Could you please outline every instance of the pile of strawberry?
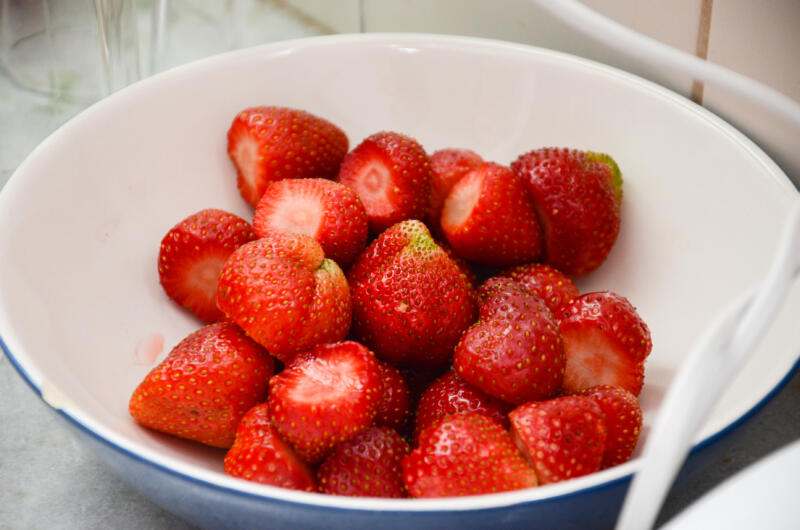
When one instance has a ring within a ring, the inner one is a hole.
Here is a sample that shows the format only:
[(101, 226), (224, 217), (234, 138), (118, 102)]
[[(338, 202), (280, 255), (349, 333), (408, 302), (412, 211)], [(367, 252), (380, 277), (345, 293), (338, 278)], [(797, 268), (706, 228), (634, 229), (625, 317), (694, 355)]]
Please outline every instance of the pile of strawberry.
[(508, 166), (486, 161), (470, 150), (445, 149), (429, 155), (416, 140), (394, 132), (377, 132), (348, 152), (348, 138), (337, 126), (304, 111), (277, 107), (255, 107), (237, 114), (228, 133), (228, 152), (236, 168), (240, 193), (255, 208), (252, 223), (216, 208), (200, 211), (171, 228), (161, 242), (157, 269), (166, 294), (207, 324), (181, 341), (135, 390), (128, 405), (133, 418), (147, 427), (225, 450), (224, 471), (233, 476), (276, 486), (341, 495), (397, 497), (430, 497), (481, 494), (529, 487), (584, 475), (628, 460), (637, 442), (643, 416), (638, 402), (651, 343), (649, 330), (626, 298), (612, 292), (580, 293), (570, 278), (588, 274), (604, 262), (619, 232), (622, 180), (610, 156), (571, 149), (542, 148), (523, 154)]

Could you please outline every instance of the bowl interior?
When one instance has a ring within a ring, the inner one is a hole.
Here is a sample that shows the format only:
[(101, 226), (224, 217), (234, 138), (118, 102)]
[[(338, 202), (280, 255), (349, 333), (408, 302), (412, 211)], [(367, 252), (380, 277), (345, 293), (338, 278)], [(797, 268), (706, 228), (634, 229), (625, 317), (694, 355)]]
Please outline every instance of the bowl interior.
[[(634, 77), (600, 65), (548, 51), (482, 40), (408, 35), (330, 37), (283, 43), (231, 53), (182, 67), (133, 85), (87, 110), (46, 140), (18, 169), (0, 195), (0, 335), (5, 349), (46, 401), (115, 444), (166, 465), (222, 482), (221, 453), (139, 428), (127, 413), (127, 401), (134, 388), (157, 361), (200, 323), (167, 300), (158, 283), (156, 260), (160, 239), (177, 221), (200, 209), (216, 206), (250, 218), (252, 212), (236, 191), (234, 170), (226, 154), (226, 131), (235, 113), (246, 106), (269, 104), (302, 108), (336, 122), (348, 135), (352, 146), (378, 130), (397, 130), (417, 138), (429, 152), (446, 147), (472, 148), (486, 159), (506, 164), (523, 152), (542, 146), (565, 146), (607, 152), (617, 159), (625, 180), (621, 233), (608, 261), (596, 272), (577, 282), (582, 291), (613, 290), (629, 298), (650, 326), (655, 347), (646, 365), (646, 384), (641, 396), (646, 426), (651, 424), (676, 369), (700, 333), (724, 305), (766, 273), (781, 224), (797, 193), (780, 170), (743, 136), (713, 116), (680, 97)], [(782, 313), (754, 358), (728, 390), (697, 439), (709, 437), (737, 420), (773, 389), (793, 365), (797, 346), (790, 315), (800, 312), (800, 290), (794, 288)], [(565, 491), (619, 476), (623, 468), (560, 487)]]

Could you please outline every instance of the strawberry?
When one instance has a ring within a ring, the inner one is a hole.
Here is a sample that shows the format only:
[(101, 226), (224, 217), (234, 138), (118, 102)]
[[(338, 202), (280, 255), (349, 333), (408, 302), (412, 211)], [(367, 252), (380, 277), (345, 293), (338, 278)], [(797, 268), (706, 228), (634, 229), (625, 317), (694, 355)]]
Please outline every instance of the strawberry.
[(573, 394), (597, 385), (606, 384), (623, 388), (638, 396), (642, 389), (644, 374), (644, 362), (653, 347), (648, 327), (629, 300), (615, 293), (606, 291), (584, 294), (563, 306), (556, 314), (567, 360), (563, 383), (563, 393)]
[(275, 231), (305, 234), (312, 237), (320, 243), (327, 257), (337, 262), (341, 268), (346, 268), (366, 246), (368, 231), (366, 212), (358, 197), (352, 189), (333, 181), (322, 179), (286, 179), (270, 184), (262, 196), (256, 208), (253, 224), (256, 233), (260, 237), (264, 237)]
[(319, 467), (317, 477), (320, 491), (329, 494), (348, 496), (398, 498), (407, 497), (402, 476), (401, 460), (410, 452), (408, 444), (398, 433), (387, 427), (371, 427), (371, 428), (338, 445)]
[(643, 421), (641, 408), (638, 399), (631, 393), (625, 389), (606, 385), (600, 385), (584, 390), (581, 394), (592, 398), (599, 405), (602, 412), (607, 430), (607, 437), (601, 468), (608, 468), (625, 462), (629, 459), (637, 444)]
[(472, 412), (483, 413), (505, 428), (509, 426), (507, 415), (507, 405), (503, 402), (486, 394), (477, 388), (460, 378), (452, 369), (435, 381), (423, 392), (416, 409), (413, 439), (416, 444), (422, 431), (441, 418), (450, 414)]
[(395, 225), (381, 234), (354, 263), (347, 274), (353, 301), (353, 329), (355, 336), (369, 347), (382, 359), (395, 364), (432, 368), (447, 365), (450, 361), (453, 349), (463, 331), (474, 321), (476, 314), (475, 294), (467, 279), (434, 241), (423, 223), (416, 220), (408, 220)]
[(565, 361), (563, 346), (553, 316), (541, 300), (509, 278), (492, 278), (478, 291), (483, 293), (479, 320), (464, 333), (455, 349), (453, 365), (459, 376), (485, 393), (513, 404), (520, 404), (528, 401), (546, 399), (555, 395), (561, 387)]
[(430, 209), (425, 221), (431, 232), (438, 238), (443, 236), (441, 229), (440, 221), (443, 204), (453, 185), (461, 179), (465, 174), (483, 164), (483, 159), (472, 150), (447, 148), (436, 151), (430, 156), (430, 160), (432, 171), (432, 180)]
[(493, 163), (485, 163), (465, 175), (452, 187), (443, 204), (441, 218), (441, 227), (454, 252), (463, 258), (491, 266), (508, 266), (536, 260), (542, 252), (542, 236), (535, 210), (528, 197), (522, 181), (506, 167)]
[(431, 182), (431, 169), (429, 159), (423, 147), (414, 139), (399, 133), (385, 131), (371, 135), (344, 157), (338, 176), (338, 181), (355, 190), (365, 207), (371, 232), (378, 234), (394, 224), (407, 219), (423, 219), (429, 209)]
[(544, 235), (545, 255), (547, 263), (570, 276), (581, 276), (595, 270), (607, 257), (617, 238), (620, 225), (620, 206), (622, 195), (622, 180), (618, 166), (609, 155), (569, 149), (543, 148), (519, 156), (511, 165), (511, 169), (525, 182), (539, 217)]
[(188, 217), (170, 229), (162, 239), (158, 257), (158, 270), (160, 282), (166, 294), (174, 301), (189, 310), (206, 323), (221, 321), (225, 317), (216, 305), (216, 293), (219, 276), (223, 265), (232, 252), (243, 244), (256, 239), (256, 235), (249, 223), (236, 215), (217, 209), (205, 209)]
[(295, 353), (323, 342), (335, 342), (343, 339), (350, 329), (351, 301), (345, 276), (335, 262), (325, 258), (321, 246), (307, 235), (274, 232), (268, 237), (257, 240), (242, 246), (233, 253), (223, 267), (218, 286), (217, 303), (226, 316), (241, 326), (247, 334), (282, 361), (287, 362)]
[(269, 421), (268, 403), (262, 403), (252, 408), (242, 419), (238, 427), (234, 444), (224, 456), (224, 471), (229, 475), (251, 481), (274, 486), (313, 492), (317, 491), (314, 473), (297, 455), (288, 443), (282, 440), (277, 430)]
[(479, 284), (477, 275), (467, 260), (465, 260), (456, 254), (448, 244), (443, 242), (437, 241), (438, 244), (447, 255), (458, 267), (463, 274), (464, 274), (470, 285), (473, 289), (477, 289)]
[(499, 276), (511, 278), (540, 298), (547, 306), (554, 315), (562, 305), (580, 295), (578, 288), (568, 277), (556, 269), (546, 264), (540, 263), (529, 263), (510, 268), (501, 272)]
[(380, 369), (372, 352), (358, 342), (347, 341), (331, 344), (321, 344), (294, 357), (281, 372), (269, 380), (269, 407), (272, 422), (285, 440), (291, 443), (299, 455), (307, 462), (313, 464), (320, 463), (335, 445), (349, 439), (370, 427), (377, 410), (382, 389)]
[(519, 449), (535, 470), (540, 483), (545, 484), (557, 482), (591, 473), (600, 469), (607, 433), (602, 412), (598, 404), (591, 398), (584, 396), (566, 396), (545, 401), (524, 403), (509, 413), (512, 436)]
[(377, 426), (386, 426), (403, 433), (411, 415), (412, 404), (410, 391), (401, 372), (393, 366), (384, 362), (379, 362), (383, 391), (373, 423)]
[(348, 150), (349, 142), (344, 132), (335, 125), (324, 119), (302, 110), (272, 106), (259, 106), (241, 110), (233, 120), (228, 132), (228, 154), (237, 169), (237, 185), (242, 196), (249, 205), (256, 206), (269, 183), (287, 178), (335, 178), (341, 162)]
[(412, 497), (441, 497), (486, 494), (537, 486), (536, 475), (521, 456), (508, 432), (488, 417), (479, 413), (464, 413), (444, 416), (420, 433), (420, 444), (402, 462), (404, 481), (407, 489)]
[(208, 325), (190, 334), (174, 347), (166, 358), (147, 375), (134, 391), (129, 402), (129, 412), (140, 423), (153, 429), (215, 447), (227, 448), (233, 444), (238, 423), (252, 407), (266, 399), (267, 383), (274, 371), (274, 359), (262, 348), (250, 339), (233, 323), (221, 322)]

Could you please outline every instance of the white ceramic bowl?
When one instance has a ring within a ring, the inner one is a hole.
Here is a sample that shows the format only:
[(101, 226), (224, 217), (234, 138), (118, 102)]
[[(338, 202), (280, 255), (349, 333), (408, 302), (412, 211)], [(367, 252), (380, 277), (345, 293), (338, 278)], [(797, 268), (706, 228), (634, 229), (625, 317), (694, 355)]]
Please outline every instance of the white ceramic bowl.
[[(291, 41), (227, 54), (188, 65), (137, 83), (88, 109), (43, 142), (17, 170), (0, 195), (0, 344), (23, 377), (122, 478), (173, 512), (202, 526), (357, 527), (527, 526), (534, 520), (556, 528), (573, 525), (606, 526), (612, 523), (638, 460), (587, 477), (528, 490), (486, 496), (422, 501), (343, 498), (278, 489), (230, 478), (222, 473), (222, 453), (142, 429), (127, 414), (128, 396), (151, 367), (150, 353), (165, 352), (200, 324), (168, 301), (157, 282), (156, 257), (161, 236), (180, 219), (202, 208), (219, 207), (248, 217), (251, 211), (236, 191), (234, 172), (226, 153), (226, 131), (235, 113), (248, 105), (271, 104), (303, 108), (341, 125), (354, 146), (371, 133), (388, 128), (416, 137), (430, 151), (450, 146), (471, 148), (490, 160), (507, 163), (523, 152), (539, 146), (566, 146), (612, 153), (625, 177), (622, 226), (619, 239), (605, 265), (578, 284), (583, 291), (609, 289), (629, 297), (650, 326), (654, 344), (641, 397), (646, 425), (651, 425), (676, 369), (701, 331), (724, 305), (766, 273), (779, 229), (797, 193), (784, 174), (749, 140), (719, 119), (674, 93), (612, 68), (554, 52), (501, 42), (423, 35), (357, 35)], [(698, 445), (712, 446), (766, 399), (794, 367), (798, 341), (793, 315), (800, 314), (800, 290), (796, 286), (754, 359), (730, 387), (697, 438)], [(648, 440), (645, 426), (640, 447)]]

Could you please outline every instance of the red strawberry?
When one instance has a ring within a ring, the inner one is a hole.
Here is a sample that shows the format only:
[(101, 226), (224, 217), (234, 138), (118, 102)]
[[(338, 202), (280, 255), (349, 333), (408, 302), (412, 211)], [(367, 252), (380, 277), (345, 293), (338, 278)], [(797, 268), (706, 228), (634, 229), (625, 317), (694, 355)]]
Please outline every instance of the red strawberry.
[(312, 237), (320, 243), (327, 257), (335, 261), (342, 267), (347, 267), (366, 245), (368, 232), (368, 224), (364, 207), (353, 190), (336, 182), (323, 179), (287, 179), (269, 184), (257, 206), (253, 223), (255, 231), (259, 237), (264, 237), (274, 232), (284, 232), (305, 234)]
[(233, 323), (221, 322), (206, 326), (192, 333), (175, 346), (166, 358), (147, 375), (134, 391), (129, 402), (129, 412), (141, 424), (156, 430), (216, 447), (229, 447), (233, 444), (238, 423), (248, 410), (266, 398), (267, 383), (274, 371), (274, 359), (263, 349), (249, 338)]
[(457, 413), (475, 412), (483, 413), (505, 428), (509, 426), (507, 415), (508, 406), (503, 402), (486, 394), (477, 388), (463, 380), (453, 371), (448, 371), (429, 386), (423, 393), (419, 401), (416, 411), (413, 439), (416, 444), (422, 431), (444, 416)]
[(348, 149), (348, 140), (344, 132), (329, 121), (301, 110), (270, 106), (261, 106), (242, 110), (234, 119), (228, 133), (228, 153), (237, 170), (237, 184), (243, 198), (255, 207), (267, 186), (272, 182), (288, 178), (334, 178), (338, 172), (339, 166)]
[(622, 194), (622, 180), (618, 166), (608, 155), (597, 153), (567, 149), (543, 148), (521, 155), (511, 164), (511, 168), (525, 182), (539, 217), (544, 235), (546, 262), (566, 274), (573, 276), (585, 275), (594, 270), (605, 260), (616, 240), (620, 224), (620, 206)]
[(601, 409), (593, 399), (583, 396), (567, 396), (546, 401), (525, 403), (509, 413), (512, 435), (517, 446), (535, 470), (540, 483), (544, 484), (556, 482), (585, 475), (599, 470), (606, 441), (607, 434)]
[(432, 172), (432, 185), (430, 209), (426, 222), (431, 232), (438, 238), (443, 236), (441, 229), (440, 221), (443, 204), (453, 185), (467, 173), (483, 164), (483, 159), (473, 151), (465, 149), (455, 149), (449, 148), (436, 151), (430, 157)]
[(606, 385), (600, 385), (584, 390), (581, 394), (592, 398), (601, 408), (608, 434), (602, 461), (602, 468), (608, 468), (625, 462), (629, 459), (637, 444), (643, 421), (641, 408), (638, 399), (631, 393), (625, 389)]
[(302, 461), (288, 444), (282, 440), (277, 430), (270, 423), (267, 403), (262, 403), (252, 408), (242, 419), (237, 430), (235, 442), (224, 458), (224, 472), (232, 476), (268, 485), (312, 492), (316, 492), (317, 488), (313, 471)]
[(423, 147), (415, 140), (405, 135), (393, 132), (380, 132), (370, 136), (345, 156), (338, 175), (338, 181), (355, 190), (365, 207), (371, 232), (378, 234), (394, 224), (407, 219), (423, 219), (429, 208), (431, 181), (431, 169), (429, 159)]
[(437, 241), (438, 244), (447, 255), (458, 267), (465, 276), (471, 286), (476, 290), (478, 286), (478, 278), (476, 273), (468, 262), (456, 254), (448, 244)]
[(320, 466), (317, 475), (320, 491), (329, 494), (348, 496), (398, 498), (407, 497), (402, 476), (401, 460), (409, 453), (408, 443), (393, 430), (387, 427), (373, 427), (338, 445)]
[(563, 392), (573, 394), (597, 385), (606, 384), (624, 388), (637, 396), (641, 391), (644, 375), (644, 362), (652, 348), (650, 331), (632, 304), (626, 298), (611, 292), (595, 292), (585, 294), (563, 306), (556, 315), (560, 323), (559, 327), (567, 360), (563, 384)]
[(249, 223), (236, 215), (218, 209), (205, 209), (188, 217), (169, 230), (162, 240), (158, 258), (158, 271), (161, 285), (166, 293), (172, 300), (188, 309), (202, 320), (209, 323), (221, 320), (225, 317), (216, 305), (216, 296), (217, 284), (222, 266), (234, 250), (243, 244), (256, 239), (256, 235)]
[(509, 277), (519, 283), (532, 293), (541, 298), (554, 315), (562, 305), (580, 295), (578, 288), (568, 277), (556, 269), (548, 265), (540, 263), (531, 263), (510, 268), (503, 271), (499, 276)]
[(373, 422), (375, 426), (386, 426), (403, 433), (411, 415), (412, 404), (410, 391), (401, 372), (390, 364), (379, 361), (379, 365), (383, 387), (381, 400)]
[(274, 233), (269, 236), (244, 245), (235, 251), (226, 262), (219, 280), (217, 301), (220, 309), (232, 320), (241, 326), (247, 334), (285, 363), (297, 352), (323, 342), (341, 341), (349, 332), (351, 309), (349, 290), (343, 273), (333, 260), (326, 259), (319, 244), (309, 236), (298, 234)]
[(444, 202), (441, 218), (441, 227), (450, 245), (458, 256), (486, 265), (507, 266), (532, 261), (540, 256), (542, 249), (542, 236), (535, 210), (527, 195), (523, 182), (506, 167), (493, 163), (487, 163), (463, 176), (453, 187)]
[(476, 314), (475, 294), (467, 279), (434, 241), (423, 223), (414, 219), (396, 224), (378, 237), (355, 262), (347, 274), (353, 301), (353, 329), (356, 336), (374, 351), (381, 358), (392, 363), (422, 367), (434, 367), (448, 365), (453, 349), (463, 331), (474, 321)]
[(495, 278), (487, 281), (480, 291), (487, 293), (482, 299), (480, 310), (480, 319), (464, 333), (455, 350), (453, 365), (459, 376), (485, 393), (513, 404), (519, 404), (532, 400), (541, 400), (554, 396), (561, 387), (565, 362), (564, 351), (553, 316), (541, 300), (510, 279), (504, 278)]
[(412, 497), (441, 497), (486, 494), (537, 486), (536, 475), (521, 456), (508, 432), (488, 417), (479, 413), (465, 413), (446, 416), (437, 421), (421, 433), (419, 446), (410, 453), (402, 462), (405, 486)]
[(312, 464), (322, 461), (335, 445), (349, 439), (370, 427), (378, 408), (382, 386), (379, 365), (373, 354), (361, 344), (351, 341), (329, 344), (321, 344), (310, 350), (299, 354), (287, 364), (283, 371), (274, 376), (269, 383), (269, 404), (272, 423), (305, 461)]

